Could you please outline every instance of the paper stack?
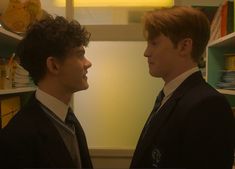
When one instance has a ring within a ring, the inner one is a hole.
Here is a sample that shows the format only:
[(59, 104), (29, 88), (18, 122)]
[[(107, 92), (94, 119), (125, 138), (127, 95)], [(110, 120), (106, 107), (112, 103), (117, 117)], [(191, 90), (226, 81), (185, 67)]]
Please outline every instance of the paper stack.
[(20, 65), (16, 62), (15, 61), (14, 69), (13, 73), (12, 84), (14, 88), (25, 87), (30, 87), (34, 86), (34, 84), (30, 76), (29, 75), (28, 71), (27, 71)]

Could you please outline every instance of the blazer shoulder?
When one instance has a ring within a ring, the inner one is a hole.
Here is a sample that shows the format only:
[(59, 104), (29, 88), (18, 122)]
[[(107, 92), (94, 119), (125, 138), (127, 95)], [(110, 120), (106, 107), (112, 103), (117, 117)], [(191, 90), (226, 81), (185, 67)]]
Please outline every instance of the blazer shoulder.
[(202, 115), (210, 114), (214, 116), (216, 113), (220, 116), (227, 116), (227, 115), (231, 116), (232, 112), (231, 113), (231, 108), (225, 96), (217, 91), (215, 89), (205, 82), (203, 82), (192, 87), (188, 90), (183, 93), (178, 102), (177, 110), (180, 111), (184, 114), (188, 114), (188, 112), (192, 112), (190, 114), (194, 112), (199, 116)]
[(185, 93), (185, 98), (187, 98), (191, 97), (190, 101), (191, 100), (195, 102), (196, 101), (208, 100), (207, 101), (218, 99), (224, 102), (228, 102), (227, 101), (224, 95), (220, 93), (215, 89), (207, 83), (205, 82), (194, 86), (189, 90)]
[(28, 103), (18, 112), (16, 114), (10, 121), (6, 127), (1, 131), (1, 135), (5, 136), (14, 137), (19, 137), (24, 135), (28, 136), (32, 134), (33, 135), (37, 129), (37, 125), (43, 121), (45, 121), (46, 116), (39, 104), (37, 102), (35, 98), (31, 99), (30, 99)]

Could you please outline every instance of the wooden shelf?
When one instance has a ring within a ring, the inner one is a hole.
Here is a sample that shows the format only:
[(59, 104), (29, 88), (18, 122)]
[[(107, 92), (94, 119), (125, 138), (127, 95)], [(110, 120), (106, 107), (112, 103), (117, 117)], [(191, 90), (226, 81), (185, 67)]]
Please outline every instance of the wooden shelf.
[(18, 88), (8, 89), (0, 90), (0, 95), (12, 94), (17, 93), (32, 92), (36, 90), (36, 87), (26, 87), (22, 88)]
[(234, 32), (232, 33), (231, 33), (218, 39), (217, 39), (214, 41), (208, 44), (208, 47), (235, 47), (235, 32)]
[(220, 71), (226, 69), (224, 68), (226, 63), (225, 56), (225, 54), (234, 53), (235, 53), (235, 32), (233, 32), (214, 41), (208, 44), (207, 49), (207, 59), (206, 57), (207, 66), (206, 77), (207, 81), (210, 85), (215, 87), (217, 91), (223, 94), (228, 96), (227, 98), (231, 106), (235, 106), (235, 90), (231, 89), (222, 89), (216, 88), (217, 83), (221, 80), (222, 72)]
[(223, 94), (234, 95), (235, 97), (235, 90), (222, 89), (218, 89), (216, 90)]
[(0, 40), (1, 38), (0, 44), (3, 49), (6, 48), (8, 48), (8, 46), (13, 46), (11, 47), (15, 48), (19, 42), (22, 38), (22, 37), (14, 33), (4, 29), (1, 25), (0, 28)]
[(22, 37), (14, 33), (4, 29), (1, 25), (0, 27), (0, 32), (1, 36), (7, 36), (9, 38), (17, 40), (21, 40), (22, 38)]

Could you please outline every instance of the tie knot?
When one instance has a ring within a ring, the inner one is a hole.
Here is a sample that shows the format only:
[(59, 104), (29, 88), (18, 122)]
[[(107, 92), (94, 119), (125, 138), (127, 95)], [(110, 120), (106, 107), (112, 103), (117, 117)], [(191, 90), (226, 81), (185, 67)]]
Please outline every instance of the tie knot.
[(65, 124), (69, 126), (69, 127), (74, 126), (72, 125), (76, 122), (76, 118), (71, 108), (69, 108), (65, 119)]
[(157, 100), (157, 102), (161, 102), (165, 96), (164, 92), (162, 91), (164, 90), (161, 90), (158, 95)]
[(154, 105), (155, 108), (153, 109), (157, 110), (160, 106), (162, 101), (165, 96), (164, 92), (163, 91), (162, 89), (159, 93), (155, 102), (155, 107)]

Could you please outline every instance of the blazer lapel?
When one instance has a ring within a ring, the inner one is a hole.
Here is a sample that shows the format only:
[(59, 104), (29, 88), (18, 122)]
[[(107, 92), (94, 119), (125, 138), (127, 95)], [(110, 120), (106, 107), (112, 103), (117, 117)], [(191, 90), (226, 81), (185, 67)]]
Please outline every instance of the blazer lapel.
[(80, 123), (77, 119), (76, 117), (75, 130), (78, 142), (80, 154), (82, 165), (83, 168), (93, 168), (92, 166), (92, 162), (91, 162), (89, 153), (86, 139), (85, 134)]
[(148, 145), (148, 141), (151, 141), (153, 137), (157, 136), (157, 134), (161, 127), (167, 122), (175, 108), (178, 102), (185, 93), (199, 83), (201, 83), (204, 81), (201, 75), (201, 72), (197, 72), (195, 73), (194, 73), (190, 76), (175, 90), (173, 94), (169, 99), (160, 109), (157, 113), (157, 114), (153, 119), (149, 130), (148, 133), (147, 133), (150, 139), (143, 140), (144, 144), (144, 145)]
[[(135, 156), (135, 160), (137, 163), (140, 159), (141, 162), (141, 157), (146, 148), (151, 145), (154, 137), (156, 137), (158, 132), (162, 126), (166, 123), (174, 109), (177, 104), (179, 97), (171, 97), (160, 109), (155, 117), (153, 117), (153, 118), (149, 125), (150, 125), (149, 129), (146, 134), (147, 136), (148, 137), (144, 137), (141, 141), (140, 139), (139, 141), (136, 148)], [(135, 166), (134, 164), (131, 165)]]
[[(143, 152), (146, 150), (153, 140), (153, 138), (157, 136), (159, 132), (158, 132), (165, 123), (167, 122), (171, 115), (177, 105), (178, 102), (183, 95), (191, 88), (199, 83), (203, 83), (203, 81), (204, 81), (202, 77), (201, 72), (198, 72), (194, 73), (190, 76), (175, 90), (173, 94), (170, 98), (159, 110), (157, 114), (152, 120), (152, 122), (148, 125), (152, 125), (149, 127), (149, 131), (147, 131), (146, 135), (148, 136), (140, 140), (139, 141), (137, 145), (136, 150), (134, 154), (134, 158), (135, 158), (132, 162), (131, 166), (137, 166), (133, 163), (139, 163), (141, 160)], [(143, 131), (140, 137), (141, 139), (142, 137)]]
[(42, 156), (46, 156), (42, 158), (47, 158), (50, 163), (53, 164), (53, 167), (76, 167), (68, 151), (66, 146), (63, 141), (58, 131), (49, 118), (40, 106), (40, 103), (33, 97), (30, 104), (31, 106), (30, 110), (31, 108), (33, 114), (35, 118), (35, 122), (37, 123), (38, 129), (37, 128), (38, 136), (38, 142), (40, 150)]
[(76, 167), (67, 149), (67, 148), (58, 132), (54, 127), (54, 126), (49, 125), (45, 125), (45, 123), (44, 122), (45, 127), (41, 128), (39, 132), (40, 138), (39, 143), (40, 141), (41, 147), (41, 152), (42, 150), (47, 158), (51, 159), (51, 161), (55, 167)]
[(154, 121), (153, 122), (150, 127), (149, 133), (150, 137), (154, 136), (158, 131), (168, 120), (168, 119), (176, 106), (178, 102), (185, 93), (199, 83), (203, 82), (203, 79), (201, 75), (201, 72), (198, 72), (194, 73), (190, 76), (174, 91), (172, 95), (169, 99), (160, 109), (157, 114), (152, 121)]

